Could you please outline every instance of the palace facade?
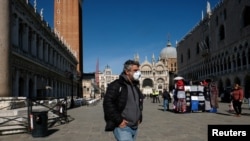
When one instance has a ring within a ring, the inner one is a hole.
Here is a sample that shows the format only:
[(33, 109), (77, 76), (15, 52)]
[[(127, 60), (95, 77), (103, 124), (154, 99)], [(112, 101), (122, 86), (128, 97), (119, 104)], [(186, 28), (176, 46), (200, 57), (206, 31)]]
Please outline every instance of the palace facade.
[(250, 90), (250, 0), (222, 0), (211, 10), (208, 2), (207, 12), (203, 19), (177, 44), (177, 50), (178, 74), (189, 80), (198, 80), (198, 81), (210, 78), (214, 79), (217, 83), (220, 93), (223, 93), (226, 88), (232, 87), (234, 83), (239, 83), (243, 87), (245, 92)]

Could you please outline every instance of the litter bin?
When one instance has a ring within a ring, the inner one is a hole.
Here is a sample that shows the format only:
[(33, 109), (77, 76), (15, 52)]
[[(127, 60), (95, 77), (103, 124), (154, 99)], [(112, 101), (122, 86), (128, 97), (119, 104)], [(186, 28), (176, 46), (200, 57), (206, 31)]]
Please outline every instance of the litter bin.
[(32, 119), (31, 124), (34, 124), (30, 127), (32, 127), (32, 136), (35, 137), (42, 137), (47, 136), (48, 128), (48, 112), (46, 111), (33, 111), (32, 114)]

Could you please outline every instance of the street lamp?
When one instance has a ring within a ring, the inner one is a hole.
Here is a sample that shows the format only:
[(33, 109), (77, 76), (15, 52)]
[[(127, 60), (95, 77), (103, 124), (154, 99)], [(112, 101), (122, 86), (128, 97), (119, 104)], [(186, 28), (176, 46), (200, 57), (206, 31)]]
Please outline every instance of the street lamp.
[(72, 81), (71, 95), (71, 99), (70, 108), (73, 108), (74, 106), (74, 101), (73, 97), (74, 89), (74, 75), (75, 74), (71, 73), (70, 77)]

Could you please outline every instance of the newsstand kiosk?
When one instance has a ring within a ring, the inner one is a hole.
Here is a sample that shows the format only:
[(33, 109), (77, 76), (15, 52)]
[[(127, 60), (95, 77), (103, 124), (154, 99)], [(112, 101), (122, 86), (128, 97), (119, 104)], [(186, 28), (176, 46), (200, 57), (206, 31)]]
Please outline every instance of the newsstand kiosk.
[(200, 112), (198, 111), (204, 112), (205, 110), (205, 103), (204, 90), (204, 86), (200, 85), (192, 85), (188, 86), (185, 86), (186, 98), (187, 112)]

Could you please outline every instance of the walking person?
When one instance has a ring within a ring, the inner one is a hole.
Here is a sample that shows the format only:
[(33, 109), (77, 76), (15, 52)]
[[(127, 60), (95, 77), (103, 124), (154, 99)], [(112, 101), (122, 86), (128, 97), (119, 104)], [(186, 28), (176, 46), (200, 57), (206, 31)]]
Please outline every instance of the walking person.
[(214, 80), (213, 79), (209, 85), (210, 89), (210, 100), (211, 104), (212, 112), (216, 113), (217, 112), (217, 108), (219, 108), (218, 101), (218, 89)]
[(169, 93), (165, 88), (163, 91), (162, 98), (163, 96), (163, 103), (164, 111), (169, 110), (169, 104), (171, 101), (171, 97)]
[(153, 97), (152, 103), (156, 103), (157, 102), (156, 99), (157, 94), (154, 88), (152, 91), (152, 99)]
[(236, 114), (235, 115), (236, 117), (240, 117), (242, 110), (242, 102), (244, 97), (243, 94), (243, 90), (237, 82), (234, 86), (234, 88), (231, 94), (232, 96), (233, 109), (234, 108)]
[(117, 141), (135, 141), (136, 139), (139, 125), (142, 121), (143, 100), (143, 96), (139, 88), (139, 79), (141, 75), (139, 68), (140, 65), (138, 61), (128, 60), (124, 64), (123, 71), (120, 75), (118, 79), (114, 81), (109, 84), (103, 102), (104, 118), (106, 122), (105, 131), (113, 131), (114, 136)]
[(154, 92), (156, 93), (156, 103), (160, 103), (160, 95), (159, 91)]
[(248, 103), (248, 107), (250, 110), (250, 89), (249, 89), (246, 94), (245, 97), (247, 99)]

